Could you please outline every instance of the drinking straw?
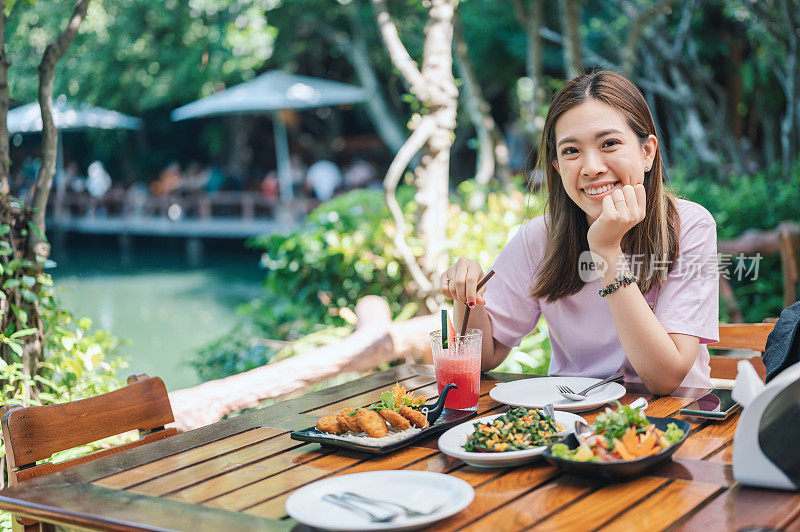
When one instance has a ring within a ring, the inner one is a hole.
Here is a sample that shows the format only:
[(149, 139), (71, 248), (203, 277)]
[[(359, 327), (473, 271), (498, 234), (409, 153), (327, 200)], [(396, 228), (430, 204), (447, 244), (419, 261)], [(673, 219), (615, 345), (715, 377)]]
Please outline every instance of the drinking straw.
[(441, 311), (442, 331), (441, 338), (442, 336), (442, 349), (448, 349), (448, 327), (447, 310), (443, 308)]
[[(467, 305), (462, 323), (461, 336), (463, 336), (466, 334), (470, 312), (471, 308)], [(477, 285), (476, 292), (481, 289), (486, 282), (495, 274), (495, 270), (490, 270)]]

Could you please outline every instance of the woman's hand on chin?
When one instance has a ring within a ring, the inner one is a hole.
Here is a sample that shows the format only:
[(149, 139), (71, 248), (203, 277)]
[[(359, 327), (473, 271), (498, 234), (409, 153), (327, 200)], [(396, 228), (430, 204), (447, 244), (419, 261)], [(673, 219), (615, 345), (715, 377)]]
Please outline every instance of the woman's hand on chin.
[(606, 259), (611, 255), (619, 254), (621, 247), (621, 240), (628, 231), (645, 218), (646, 199), (644, 184), (638, 184), (634, 186), (627, 185), (615, 190), (609, 195), (603, 198), (601, 215), (590, 225), (587, 235), (590, 250)]

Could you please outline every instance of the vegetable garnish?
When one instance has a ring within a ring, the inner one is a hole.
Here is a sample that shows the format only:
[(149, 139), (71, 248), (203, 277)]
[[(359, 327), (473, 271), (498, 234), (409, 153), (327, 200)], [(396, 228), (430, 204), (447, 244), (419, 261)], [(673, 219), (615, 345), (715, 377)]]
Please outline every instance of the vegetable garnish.
[(597, 416), (594, 426), (596, 432), (585, 437), (577, 448), (571, 450), (563, 443), (554, 444), (550, 451), (553, 456), (567, 460), (602, 462), (606, 461), (631, 460), (655, 454), (677, 442), (684, 436), (684, 432), (674, 423), (669, 423), (665, 432), (660, 430), (648, 421), (642, 409), (634, 409), (617, 402), (619, 407), (615, 410), (607, 409)]
[(408, 406), (413, 408), (423, 406), (427, 398), (422, 395), (417, 395), (413, 392), (408, 391), (402, 386), (396, 383), (393, 389), (385, 391), (381, 394), (381, 398), (379, 402), (375, 403), (366, 408), (374, 410), (386, 409), (398, 412), (402, 406)]
[(529, 449), (548, 445), (560, 437), (558, 433), (563, 429), (550, 417), (540, 411), (520, 407), (515, 408), (487, 423), (474, 423), (475, 430), (468, 438), (463, 447), (467, 452), (505, 452)]

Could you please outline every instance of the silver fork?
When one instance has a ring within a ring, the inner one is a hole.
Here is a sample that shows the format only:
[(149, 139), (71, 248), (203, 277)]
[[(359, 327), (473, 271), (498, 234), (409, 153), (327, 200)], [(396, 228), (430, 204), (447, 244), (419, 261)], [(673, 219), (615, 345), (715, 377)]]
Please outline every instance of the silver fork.
[(327, 494), (322, 497), (323, 500), (339, 505), (352, 511), (359, 512), (367, 516), (371, 522), (379, 523), (391, 521), (397, 517), (398, 513), (393, 513), (384, 517), (380, 517), (365, 509), (349, 502), (342, 497), (332, 494)]
[(417, 517), (430, 515), (441, 509), (445, 505), (441, 505), (428, 512), (421, 512), (409, 508), (401, 504), (391, 501), (369, 498), (350, 492), (345, 492), (340, 497), (344, 499), (349, 499), (361, 502), (381, 505), (390, 505), (399, 508), (404, 511), (407, 517)]
[(590, 386), (579, 392), (575, 392), (567, 386), (563, 385), (557, 385), (558, 391), (566, 398), (575, 401), (586, 400), (588, 392), (602, 385), (624, 378), (623, 373), (618, 373), (614, 375)]

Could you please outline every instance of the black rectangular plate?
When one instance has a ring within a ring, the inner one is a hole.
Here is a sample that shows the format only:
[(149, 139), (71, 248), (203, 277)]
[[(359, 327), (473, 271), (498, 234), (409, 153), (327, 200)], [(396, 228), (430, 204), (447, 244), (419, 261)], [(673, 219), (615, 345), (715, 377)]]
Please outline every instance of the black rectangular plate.
[(449, 428), (476, 416), (477, 412), (472, 410), (458, 410), (445, 408), (437, 421), (431, 426), (402, 440), (387, 445), (370, 445), (341, 440), (327, 436), (313, 427), (297, 431), (291, 432), (290, 437), (295, 440), (319, 443), (324, 445), (377, 454), (383, 454), (391, 452), (431, 435)]

